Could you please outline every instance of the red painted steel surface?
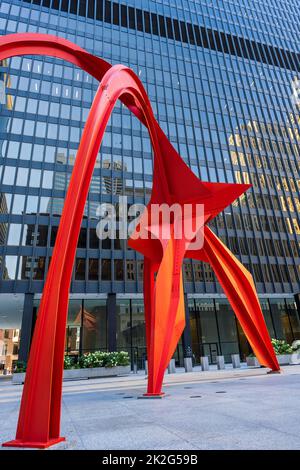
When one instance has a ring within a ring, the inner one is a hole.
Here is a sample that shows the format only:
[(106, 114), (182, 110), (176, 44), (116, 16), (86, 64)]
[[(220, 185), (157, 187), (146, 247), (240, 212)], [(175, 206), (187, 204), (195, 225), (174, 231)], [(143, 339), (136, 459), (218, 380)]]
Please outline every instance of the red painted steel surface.
[[(66, 40), (54, 36), (27, 33), (0, 37), (0, 60), (19, 55), (39, 55), (56, 57), (72, 63), (95, 77), (100, 83), (87, 120), (78, 151), (63, 210), (54, 250), (41, 301), (29, 358), (19, 417), (16, 440), (5, 443), (6, 446), (47, 447), (60, 441), (60, 425), (63, 365), (68, 302), (71, 277), (83, 212), (96, 159), (108, 120), (118, 99), (122, 101), (148, 129), (154, 153), (154, 165), (153, 186), (149, 209), (154, 204), (192, 204), (194, 221), (198, 221), (195, 210), (196, 204), (204, 204), (204, 221), (198, 224), (199, 230), (204, 230), (205, 240), (203, 248), (198, 250), (189, 250), (190, 237), (177, 239), (174, 234), (174, 220), (170, 225), (171, 232), (168, 241), (159, 236), (146, 240), (130, 237), (129, 244), (144, 255), (144, 293), (148, 365), (149, 370), (147, 396), (160, 396), (164, 372), (174, 352), (185, 325), (182, 273), (182, 261), (185, 256), (209, 262), (216, 274), (231, 304), (254, 351), (262, 364), (274, 370), (279, 369), (255, 290), (251, 274), (247, 271), (205, 224), (248, 189), (249, 185), (201, 182), (190, 170), (168, 140), (155, 119), (146, 93), (138, 77), (129, 69), (121, 65), (112, 66), (103, 60), (90, 54)], [(156, 228), (149, 217), (142, 217), (137, 230), (155, 233)]]

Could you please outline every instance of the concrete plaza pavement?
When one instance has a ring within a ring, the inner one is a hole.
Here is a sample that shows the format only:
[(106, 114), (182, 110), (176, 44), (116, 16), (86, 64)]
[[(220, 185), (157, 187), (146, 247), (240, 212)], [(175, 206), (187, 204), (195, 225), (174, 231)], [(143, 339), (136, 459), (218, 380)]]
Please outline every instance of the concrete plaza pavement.
[[(165, 376), (165, 387), (166, 397), (160, 400), (143, 400), (137, 399), (145, 391), (146, 383), (145, 376), (141, 373), (123, 377), (63, 382), (62, 435), (68, 439), (51, 449), (94, 449), (98, 450), (151, 449), (193, 450), (208, 449), (300, 449), (299, 411), (300, 407), (300, 366), (283, 366), (283, 373), (267, 375), (267, 369), (255, 368), (227, 369), (223, 371), (212, 370), (205, 372), (196, 369), (191, 374), (179, 371), (175, 374)], [(0, 380), (0, 441), (4, 442), (14, 438), (22, 389), (21, 385), (12, 385), (9, 380)]]

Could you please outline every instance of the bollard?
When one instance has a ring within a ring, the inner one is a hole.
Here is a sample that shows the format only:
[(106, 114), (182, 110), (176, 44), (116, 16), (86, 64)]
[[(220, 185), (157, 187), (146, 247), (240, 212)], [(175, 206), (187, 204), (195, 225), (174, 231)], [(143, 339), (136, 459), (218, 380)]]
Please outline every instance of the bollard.
[(168, 367), (168, 372), (169, 374), (176, 373), (175, 359), (171, 359), (169, 364)]
[(148, 375), (148, 362), (146, 359), (144, 363), (145, 363), (145, 375)]
[(240, 362), (240, 358), (239, 354), (232, 354), (231, 356), (233, 368), (240, 368), (241, 366)]
[(192, 358), (190, 357), (185, 357), (184, 360), (184, 364), (185, 372), (193, 372)]
[(209, 369), (209, 363), (208, 358), (207, 356), (203, 356), (200, 358), (202, 371), (208, 371)]
[(225, 363), (224, 356), (222, 355), (220, 356), (216, 356), (217, 366), (218, 370), (222, 370), (225, 369)]

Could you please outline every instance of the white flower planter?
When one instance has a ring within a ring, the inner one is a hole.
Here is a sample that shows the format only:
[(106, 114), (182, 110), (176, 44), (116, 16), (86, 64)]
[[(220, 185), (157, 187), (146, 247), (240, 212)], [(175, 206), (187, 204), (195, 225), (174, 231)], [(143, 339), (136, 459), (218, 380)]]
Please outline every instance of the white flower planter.
[(260, 367), (260, 364), (258, 360), (255, 356), (250, 356), (246, 357), (246, 362), (248, 367)]
[[(130, 365), (126, 366), (118, 366), (110, 368), (103, 367), (95, 368), (90, 368), (74, 369), (64, 370), (63, 380), (78, 380), (95, 378), (108, 377), (118, 376), (122, 375), (126, 375), (130, 373)], [(23, 384), (25, 380), (25, 373), (14, 373), (12, 379), (12, 384)]]

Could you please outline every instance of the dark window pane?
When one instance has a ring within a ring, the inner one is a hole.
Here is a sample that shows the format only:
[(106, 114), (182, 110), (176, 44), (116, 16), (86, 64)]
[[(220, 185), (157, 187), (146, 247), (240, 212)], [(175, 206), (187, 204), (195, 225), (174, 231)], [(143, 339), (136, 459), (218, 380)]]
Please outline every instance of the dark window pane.
[(70, 13), (77, 14), (78, 2), (78, 0), (71, 0), (70, 9)]
[(99, 277), (98, 275), (99, 267), (99, 259), (97, 258), (90, 258), (89, 261), (89, 271), (88, 276), (89, 280), (96, 281), (98, 281)]
[(32, 259), (33, 268), (32, 277), (35, 280), (42, 280), (44, 279), (45, 269), (45, 257), (38, 257)]
[(102, 21), (103, 19), (103, 0), (97, 0), (96, 3), (96, 19)]
[(119, 4), (115, 3), (113, 3), (113, 23), (114, 25), (118, 25), (120, 24), (119, 11)]
[(114, 260), (114, 279), (117, 281), (123, 281), (124, 279), (124, 272), (123, 263), (123, 259), (116, 259), (118, 260)]
[(164, 18), (163, 16), (159, 15), (159, 22), (160, 32), (160, 36), (165, 37), (166, 37), (166, 32)]
[(157, 15), (153, 13), (151, 13), (152, 32), (154, 35), (158, 35), (158, 24)]
[(105, 350), (107, 347), (107, 323), (106, 300), (84, 300), (83, 323), (82, 346), (83, 352), (90, 352), (98, 350)]
[(179, 41), (181, 41), (181, 37), (180, 33), (179, 24), (178, 20), (174, 19), (173, 22), (175, 35), (175, 39)]
[(121, 26), (126, 27), (128, 27), (127, 14), (127, 6), (123, 5), (121, 5)]
[(38, 225), (37, 236), (36, 245), (39, 246), (47, 246), (48, 228), (48, 226), (46, 225)]
[(147, 33), (151, 33), (150, 18), (150, 13), (148, 12), (144, 12), (144, 20), (145, 32)]
[(88, 0), (88, 17), (94, 19), (95, 12), (95, 8), (93, 7), (95, 7), (94, 0)]
[(136, 14), (137, 26), (137, 30), (142, 31), (143, 31), (143, 22), (142, 11), (140, 9), (136, 9)]
[(75, 280), (79, 280), (81, 281), (85, 280), (85, 271), (86, 259), (84, 258), (76, 258), (75, 267)]
[(105, 3), (105, 22), (110, 23), (111, 23), (111, 2), (106, 0)]
[(89, 231), (89, 248), (95, 249), (99, 249), (99, 238), (97, 236), (96, 229), (92, 228)]
[(135, 12), (134, 8), (130, 7), (128, 8), (129, 12), (129, 28), (134, 29), (136, 29), (135, 18)]
[(51, 228), (51, 232), (50, 245), (52, 248), (55, 244), (56, 238), (58, 230), (58, 226), (52, 226)]
[(111, 279), (111, 260), (109, 259), (102, 259), (101, 262), (101, 280), (105, 280), (110, 281)]
[(69, 0), (61, 0), (61, 10), (65, 12), (69, 12), (68, 11)]
[(81, 228), (80, 231), (78, 242), (78, 248), (86, 248), (87, 240), (87, 232), (86, 228)]
[(185, 23), (182, 21), (180, 21), (180, 27), (181, 31), (182, 39), (183, 42), (187, 43), (188, 41), (187, 33)]
[(79, 0), (79, 15), (85, 17), (86, 15), (86, 0)]

